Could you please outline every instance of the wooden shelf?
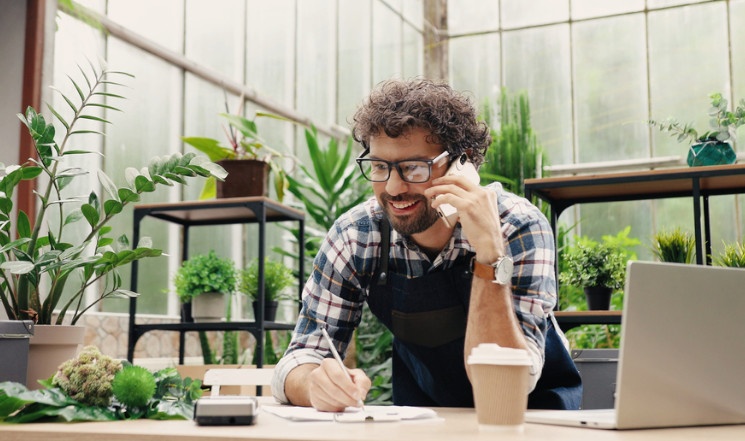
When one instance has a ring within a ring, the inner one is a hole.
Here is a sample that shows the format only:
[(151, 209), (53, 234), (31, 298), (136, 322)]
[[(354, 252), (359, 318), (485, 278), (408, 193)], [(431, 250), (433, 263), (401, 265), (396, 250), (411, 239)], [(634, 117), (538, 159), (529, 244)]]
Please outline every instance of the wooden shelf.
[(578, 326), (586, 324), (615, 325), (621, 324), (622, 320), (622, 311), (614, 310), (610, 310), (604, 311), (595, 310), (593, 311), (555, 311), (554, 314), (561, 329), (565, 331)]

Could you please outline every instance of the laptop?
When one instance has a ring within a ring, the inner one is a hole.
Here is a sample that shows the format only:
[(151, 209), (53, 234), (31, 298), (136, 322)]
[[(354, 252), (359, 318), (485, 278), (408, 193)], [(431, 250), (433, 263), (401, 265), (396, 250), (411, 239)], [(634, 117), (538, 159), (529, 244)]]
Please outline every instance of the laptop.
[(608, 429), (629, 429), (734, 424), (745, 424), (745, 291), (745, 269), (652, 262), (633, 261), (628, 263), (626, 280), (614, 409), (558, 410), (529, 410), (526, 414), (526, 422)]

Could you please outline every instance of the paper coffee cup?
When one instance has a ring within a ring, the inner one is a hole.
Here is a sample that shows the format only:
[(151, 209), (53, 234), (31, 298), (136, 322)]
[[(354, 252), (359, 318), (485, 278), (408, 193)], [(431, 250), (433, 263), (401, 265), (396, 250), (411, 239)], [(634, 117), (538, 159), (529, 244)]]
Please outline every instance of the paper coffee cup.
[(467, 360), (470, 368), (474, 399), (478, 422), (481, 428), (486, 430), (503, 429), (521, 429), (524, 422), (525, 413), (527, 406), (529, 375), (531, 360), (526, 350), (500, 347), (496, 344), (491, 343), (480, 345), (473, 349)]

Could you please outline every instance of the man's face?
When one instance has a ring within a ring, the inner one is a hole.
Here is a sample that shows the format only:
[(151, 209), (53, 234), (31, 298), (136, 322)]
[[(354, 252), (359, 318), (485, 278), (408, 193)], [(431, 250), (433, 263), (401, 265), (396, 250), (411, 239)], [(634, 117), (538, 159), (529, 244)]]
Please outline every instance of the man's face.
[[(445, 160), (433, 165), (429, 181), (422, 183), (410, 183), (403, 180), (395, 168), (391, 169), (390, 176), (387, 182), (372, 182), (373, 192), (395, 230), (404, 235), (413, 235), (424, 231), (431, 227), (438, 219), (437, 213), (431, 206), (430, 202), (423, 194), (424, 190), (431, 186), (431, 180), (444, 175), (449, 161)], [(389, 138), (383, 133), (370, 139), (369, 143), (370, 151), (368, 157), (393, 162), (408, 160), (432, 160), (445, 150), (441, 145), (428, 143), (426, 139), (428, 132), (420, 128), (414, 128), (405, 135), (395, 138)]]

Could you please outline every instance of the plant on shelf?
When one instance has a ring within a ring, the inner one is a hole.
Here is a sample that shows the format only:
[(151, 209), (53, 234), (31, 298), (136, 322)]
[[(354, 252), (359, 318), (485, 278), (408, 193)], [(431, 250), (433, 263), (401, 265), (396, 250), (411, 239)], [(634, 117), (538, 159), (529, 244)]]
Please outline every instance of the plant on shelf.
[(661, 231), (654, 235), (652, 247), (653, 254), (662, 262), (668, 262), (690, 264), (694, 262), (695, 256), (695, 239), (692, 234), (683, 231), (679, 228), (669, 231)]
[[(107, 224), (128, 205), (139, 200), (142, 194), (153, 192), (158, 185), (186, 184), (186, 179), (197, 176), (223, 178), (225, 171), (202, 156), (176, 154), (166, 157), (156, 157), (143, 169), (127, 168), (124, 172), (127, 184), (119, 187), (102, 171), (89, 170), (69, 164), (71, 156), (94, 153), (74, 146), (81, 134), (102, 133), (89, 127), (90, 123), (104, 125), (110, 122), (98, 115), (101, 110), (118, 111), (110, 102), (121, 97), (110, 91), (120, 86), (114, 79), (128, 74), (91, 66), (91, 73), (80, 68), (84, 83), (70, 79), (76, 92), (75, 96), (69, 97), (58, 91), (69, 108), (69, 113), (48, 105), (48, 109), (62, 129), (59, 134), (53, 124), (31, 107), (19, 117), (30, 133), (37, 156), (20, 165), (1, 166), (4, 171), (0, 184), (0, 299), (9, 318), (13, 320), (29, 319), (41, 324), (62, 324), (67, 319), (74, 325), (93, 306), (106, 298), (138, 295), (123, 288), (118, 269), (138, 259), (160, 256), (161, 250), (151, 248), (150, 239), (144, 238), (132, 249), (125, 234), (115, 238), (109, 237), (112, 228)], [(33, 180), (38, 209), (32, 219), (23, 211), (14, 212), (15, 193), (21, 180)], [(96, 172), (103, 191), (92, 191), (85, 197), (69, 196), (65, 189), (74, 179)], [(97, 285), (95, 299), (86, 302), (86, 289)], [(84, 237), (75, 237), (76, 224), (85, 223)], [(83, 129), (77, 126), (85, 120), (89, 126)]]
[[(264, 263), (264, 320), (269, 321), (274, 321), (279, 300), (298, 300), (294, 295), (286, 292), (286, 288), (290, 287), (297, 279), (292, 270), (279, 261), (265, 258)], [(238, 291), (245, 294), (248, 298), (252, 299), (255, 317), (259, 317), (256, 313), (258, 308), (258, 297), (260, 288), (259, 277), (259, 258), (254, 258), (249, 263), (245, 269), (241, 270), (238, 285)]]
[(718, 266), (740, 268), (745, 268), (745, 245), (738, 243), (732, 244), (725, 244), (724, 249), (720, 254), (713, 259), (713, 263)]
[[(196, 255), (183, 262), (174, 277), (174, 283), (178, 297), (184, 303), (192, 303), (192, 313), (194, 317), (219, 319), (225, 316), (225, 296), (233, 293), (236, 287), (237, 277), (235, 265), (231, 259), (218, 257), (212, 249), (209, 253)], [(216, 311), (219, 315), (199, 315), (201, 311), (194, 311), (202, 305), (200, 299), (217, 298), (221, 306)]]
[(565, 265), (564, 270), (559, 274), (560, 282), (583, 288), (588, 302), (589, 309), (594, 310), (609, 309), (611, 293), (623, 285), (625, 276), (626, 262), (623, 252), (619, 247), (604, 243), (591, 242), (587, 243), (580, 242), (572, 246), (564, 253)]
[[(274, 176), (274, 187), (278, 200), (282, 202), (289, 183), (285, 166), (287, 161), (294, 162), (294, 158), (268, 146), (265, 140), (259, 135), (256, 119), (260, 117), (267, 117), (286, 121), (286, 118), (266, 112), (256, 112), (253, 118), (249, 119), (241, 115), (243, 105), (236, 114), (222, 113), (218, 115), (225, 119), (228, 125), (223, 127), (229, 145), (223, 145), (220, 140), (204, 137), (181, 137), (182, 140), (208, 156), (210, 160), (226, 168), (234, 176), (221, 183), (214, 179), (207, 180), (200, 196), (201, 200), (216, 197), (263, 196), (268, 190), (266, 186), (269, 168)], [(241, 179), (241, 187), (235, 186), (226, 187), (231, 181)], [(249, 190), (249, 186), (255, 186), (256, 191)], [(244, 164), (251, 169), (242, 169)], [(241, 103), (245, 102), (241, 96)]]
[(736, 162), (736, 154), (728, 141), (736, 138), (737, 128), (745, 124), (745, 99), (741, 99), (734, 111), (728, 111), (728, 100), (723, 97), (721, 93), (713, 93), (709, 95), (711, 102), (711, 107), (708, 112), (709, 118), (709, 130), (700, 132), (690, 123), (684, 124), (673, 118), (669, 118), (663, 121), (649, 120), (649, 124), (663, 132), (668, 132), (680, 142), (688, 141), (691, 145), (688, 155), (687, 162), (691, 166), (730, 164)]

